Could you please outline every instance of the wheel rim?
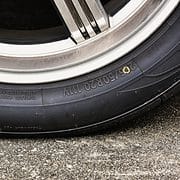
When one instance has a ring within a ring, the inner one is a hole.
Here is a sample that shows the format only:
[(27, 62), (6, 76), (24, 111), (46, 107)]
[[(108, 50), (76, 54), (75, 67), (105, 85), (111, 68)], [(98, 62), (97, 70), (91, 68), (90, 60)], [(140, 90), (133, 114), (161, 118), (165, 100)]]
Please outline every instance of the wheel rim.
[[(0, 81), (7, 83), (23, 83), (27, 84), (36, 83), (43, 83), (57, 81), (75, 77), (98, 69), (118, 59), (132, 50), (149, 37), (152, 33), (156, 31), (175, 9), (179, 2), (179, 0), (170, 1), (172, 0), (131, 0), (121, 9), (111, 16), (107, 14), (99, 0), (88, 1), (88, 0), (71, 1), (63, 0), (55, 0), (53, 1), (58, 13), (62, 16), (72, 36), (65, 39), (48, 43), (30, 44), (20, 44), (0, 43)], [(70, 4), (66, 2), (71, 2)]]

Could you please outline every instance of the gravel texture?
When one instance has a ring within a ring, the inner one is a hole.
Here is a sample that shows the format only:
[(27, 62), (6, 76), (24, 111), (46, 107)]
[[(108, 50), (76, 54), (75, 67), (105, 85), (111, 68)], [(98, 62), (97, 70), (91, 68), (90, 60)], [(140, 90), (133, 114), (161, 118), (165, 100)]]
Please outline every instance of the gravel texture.
[(0, 179), (10, 180), (11, 179), (15, 180), (26, 179), (50, 179), (48, 180), (58, 179), (62, 180), (65, 179), (69, 180), (78, 179), (141, 179), (180, 179), (180, 97), (179, 95), (162, 106), (149, 113), (140, 118), (133, 121), (131, 123), (125, 124), (113, 131), (98, 135), (64, 139), (66, 138), (36, 139), (0, 139)]

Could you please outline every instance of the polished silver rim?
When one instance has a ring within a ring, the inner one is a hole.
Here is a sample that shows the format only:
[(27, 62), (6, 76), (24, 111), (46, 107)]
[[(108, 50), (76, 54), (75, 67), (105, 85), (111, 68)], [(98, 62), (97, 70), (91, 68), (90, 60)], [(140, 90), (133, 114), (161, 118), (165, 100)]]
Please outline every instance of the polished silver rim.
[(113, 16), (109, 16), (104, 9), (99, 0), (54, 0), (54, 3), (57, 8), (58, 12), (63, 18), (71, 34), (69, 38), (62, 40), (49, 43), (26, 45), (20, 45), (4, 43), (0, 43), (0, 82), (17, 83), (22, 83), (26, 84), (35, 83), (41, 83), (57, 81), (67, 79), (88, 73), (98, 69), (115, 61), (132, 50), (149, 37), (152, 33), (156, 31), (175, 9), (180, 0), (132, 0), (123, 8)]

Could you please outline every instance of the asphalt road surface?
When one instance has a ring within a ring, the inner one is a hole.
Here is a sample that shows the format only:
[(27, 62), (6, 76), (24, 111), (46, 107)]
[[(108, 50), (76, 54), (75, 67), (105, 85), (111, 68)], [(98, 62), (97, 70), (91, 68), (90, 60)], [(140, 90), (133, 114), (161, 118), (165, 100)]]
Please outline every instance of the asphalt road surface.
[(123, 179), (168, 179), (172, 180), (176, 179), (180, 179), (180, 96), (177, 96), (160, 107), (149, 113), (147, 113), (142, 117), (132, 121), (131, 123), (125, 124), (113, 131), (102, 134), (89, 137), (64, 138), (38, 139), (0, 139), (0, 179), (11, 180), (42, 179), (50, 179), (48, 180), (58, 179), (62, 180), (65, 179), (69, 180), (78, 179)]

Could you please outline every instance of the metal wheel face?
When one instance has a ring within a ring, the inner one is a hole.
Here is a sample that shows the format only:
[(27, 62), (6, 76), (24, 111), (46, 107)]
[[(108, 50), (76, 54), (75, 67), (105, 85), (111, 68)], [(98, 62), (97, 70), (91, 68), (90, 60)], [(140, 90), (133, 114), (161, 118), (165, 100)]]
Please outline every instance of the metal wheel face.
[[(58, 27), (55, 28), (58, 35), (51, 40), (35, 42), (22, 43), (14, 42), (1, 41), (0, 46), (0, 82), (11, 83), (22, 83), (27, 84), (52, 82), (70, 78), (85, 74), (98, 69), (115, 61), (132, 50), (145, 40), (160, 27), (173, 11), (179, 3), (179, 0), (133, 0), (127, 1), (125, 7), (113, 10), (114, 6), (105, 7), (103, 1), (97, 0), (52, 0), (52, 4), (60, 19), (63, 20), (68, 36), (63, 36), (58, 29)], [(7, 36), (13, 35), (8, 30)], [(111, 9), (114, 13), (110, 13), (107, 9)], [(36, 30), (36, 32), (41, 32), (40, 30)], [(110, 0), (109, 2), (113, 1), (117, 0)]]

